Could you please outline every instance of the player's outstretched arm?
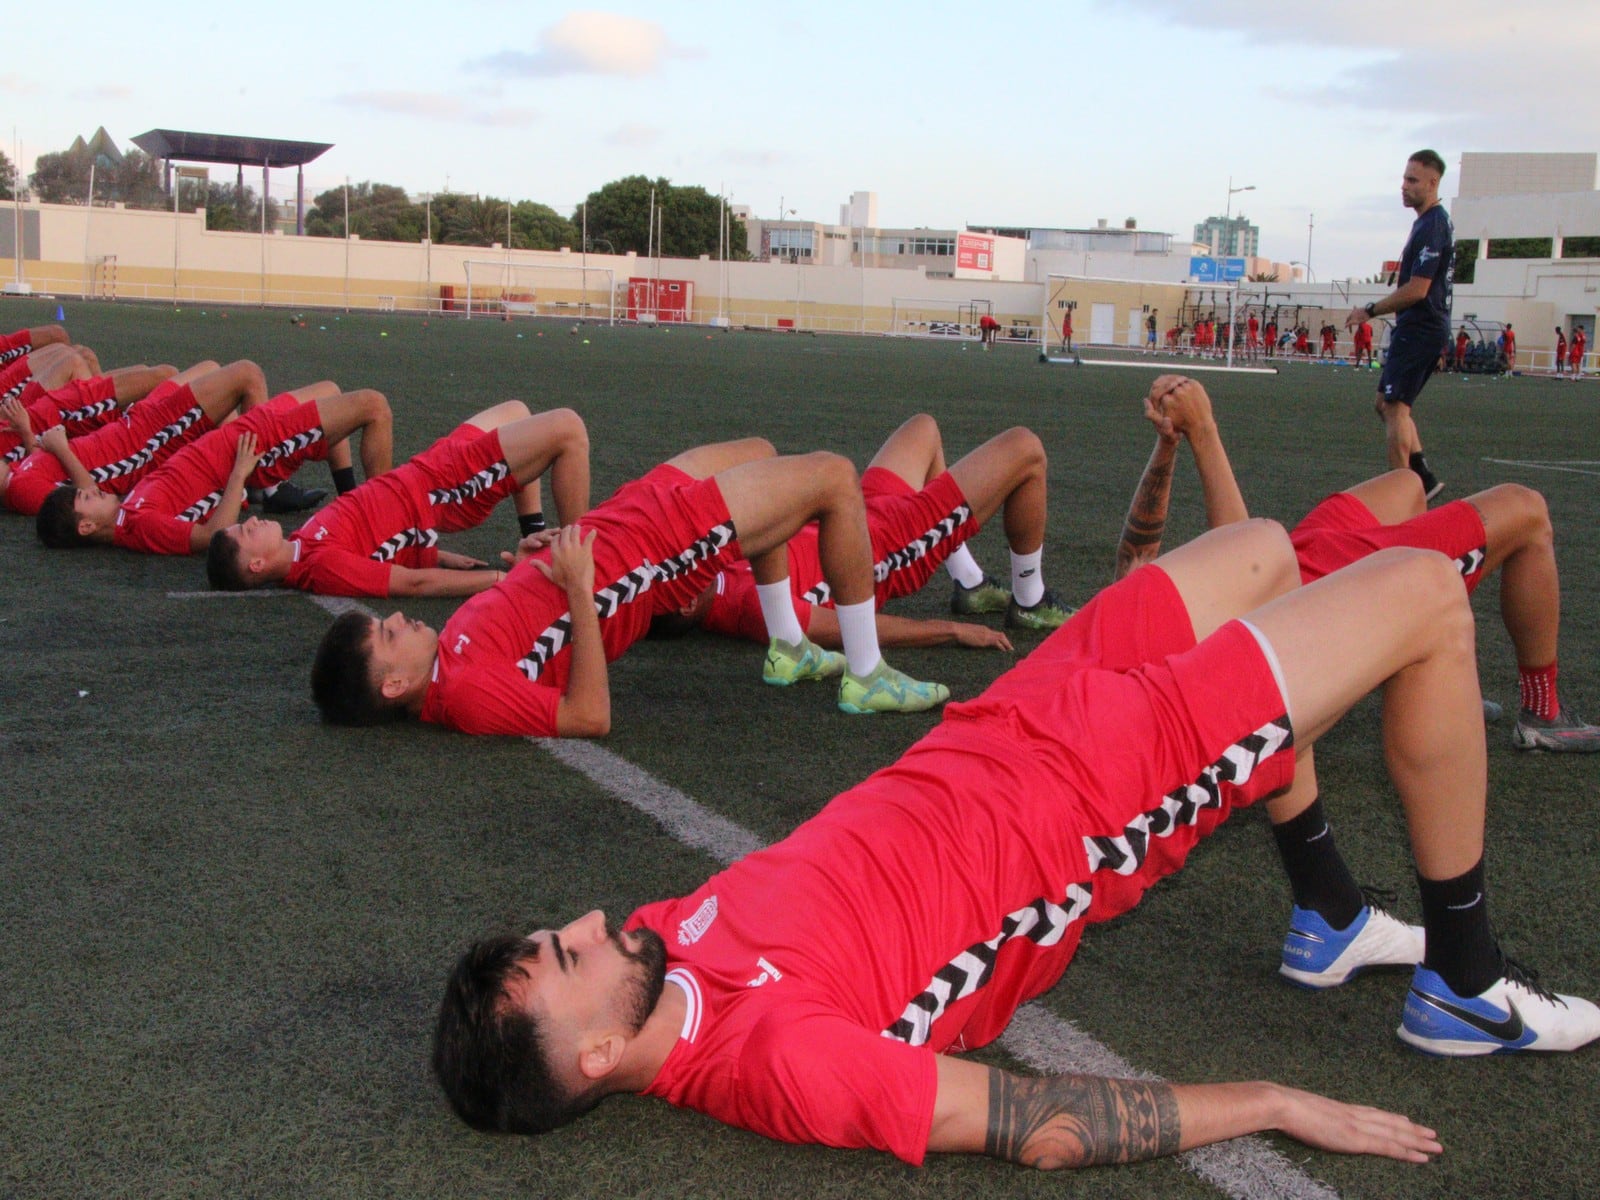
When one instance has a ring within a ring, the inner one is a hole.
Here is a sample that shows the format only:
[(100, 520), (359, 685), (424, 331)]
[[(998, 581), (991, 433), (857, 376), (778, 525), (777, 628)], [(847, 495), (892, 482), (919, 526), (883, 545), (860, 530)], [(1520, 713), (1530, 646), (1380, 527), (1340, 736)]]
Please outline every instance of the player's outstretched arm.
[(559, 702), (556, 715), (556, 733), (563, 737), (598, 737), (610, 731), (610, 703), (607, 667), (594, 599), (594, 571), (593, 546), (597, 533), (591, 532), (585, 539), (580, 525), (563, 526), (551, 545), (551, 561), (536, 560), (533, 566), (566, 592), (571, 618), (572, 660), (567, 689)]
[(392, 566), (391, 570), (388, 595), (393, 598), (414, 597), (461, 597), (474, 595), (495, 585), (505, 579), (506, 571), (496, 570), (458, 569), (453, 567), (415, 568)]
[(17, 396), (12, 396), (0, 403), (0, 417), (18, 438), (24, 454), (32, 454), (37, 446), (30, 415)]
[(938, 1061), (938, 1093), (928, 1149), (943, 1152), (978, 1152), (1024, 1165), (1050, 1169), (1141, 1161), (1273, 1128), (1319, 1149), (1423, 1163), (1443, 1150), (1433, 1131), (1394, 1114), (1264, 1082), (1191, 1085), (1079, 1075), (1032, 1077), (942, 1055)]
[(1224, 448), (1209, 397), (1201, 384), (1191, 379), (1181, 379), (1160, 398), (1160, 406), (1172, 430), (1191, 444), (1200, 478), (1209, 529), (1249, 519), (1249, 514)]
[[(900, 617), (879, 612), (875, 615), (880, 647), (929, 647), (953, 644), (970, 648), (990, 648), (1011, 652), (1014, 647), (1004, 632), (973, 623), (933, 619), (919, 619)], [(814, 604), (805, 633), (807, 638), (819, 646), (829, 649), (841, 649), (843, 644), (836, 612)]]

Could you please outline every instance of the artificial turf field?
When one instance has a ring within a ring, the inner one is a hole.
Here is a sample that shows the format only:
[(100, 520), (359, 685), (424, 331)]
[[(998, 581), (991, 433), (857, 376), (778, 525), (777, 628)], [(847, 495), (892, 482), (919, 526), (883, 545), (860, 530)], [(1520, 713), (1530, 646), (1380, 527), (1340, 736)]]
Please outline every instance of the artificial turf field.
[[(426, 1071), (432, 1014), (447, 968), (470, 938), (500, 925), (531, 929), (598, 905), (620, 917), (642, 901), (693, 889), (718, 864), (524, 739), (470, 739), (424, 727), (347, 731), (320, 727), (307, 690), (308, 665), (329, 614), (300, 595), (188, 598), (206, 585), (199, 561), (42, 550), (27, 519), (0, 514), (0, 640), (9, 667), (0, 710), (0, 927), (4, 927), (0, 1194), (22, 1196), (1218, 1196), (1176, 1160), (1055, 1177), (977, 1159), (937, 1158), (918, 1171), (880, 1154), (777, 1145), (651, 1100), (616, 1099), (576, 1126), (541, 1140), (482, 1137), (450, 1118)], [(835, 448), (864, 463), (886, 432), (917, 410), (937, 416), (952, 459), (1012, 423), (1033, 427), (1051, 452), (1047, 581), (1074, 602), (1106, 583), (1123, 512), (1152, 440), (1137, 403), (1152, 371), (1039, 365), (1036, 351), (900, 341), (623, 328), (306, 313), (304, 329), (274, 312), (67, 304), (67, 326), (106, 363), (256, 359), (276, 391), (325, 377), (386, 392), (396, 412), (397, 459), (420, 449), (469, 414), (503, 398), (578, 409), (591, 430), (596, 498), (686, 445), (752, 432), (784, 451)], [(1578, 1196), (1600, 1191), (1600, 1053), (1471, 1061), (1429, 1061), (1394, 1039), (1406, 976), (1374, 974), (1327, 995), (1284, 987), (1274, 972), (1289, 903), (1261, 817), (1242, 812), (1127, 919), (1095, 929), (1045, 1006), (1143, 1069), (1179, 1081), (1265, 1077), (1403, 1111), (1438, 1129), (1447, 1153), (1428, 1167), (1336, 1157), (1267, 1137), (1302, 1170), (1275, 1191), (1307, 1195), (1307, 1175), (1341, 1196)], [(611, 668), (614, 728), (605, 748), (763, 840), (776, 839), (930, 728), (935, 717), (849, 718), (834, 711), (830, 689), (763, 689), (755, 647), (698, 637), (637, 646)], [(1538, 486), (1550, 501), (1563, 573), (1562, 697), (1581, 713), (1600, 713), (1597, 498), (1600, 393), (1590, 384), (1448, 376), (1432, 381), (1417, 412), (1432, 461), (1453, 499), (1506, 479)], [(1490, 728), (1489, 866), (1495, 921), (1506, 947), (1563, 990), (1600, 996), (1599, 760), (1514, 753), (1506, 724)], [(1371, 374), (1293, 364), (1277, 377), (1204, 376), (1253, 512), (1295, 520), (1322, 495), (1383, 468)], [(1397, 888), (1400, 915), (1419, 915), (1399, 814), (1381, 767), (1376, 701), (1365, 702), (1318, 746), (1323, 792), (1346, 854), (1363, 881)], [(895, 665), (971, 697), (1008, 665), (997, 651), (893, 651)], [(1515, 674), (1492, 583), (1475, 598), (1484, 693), (1515, 708)], [(1201, 530), (1197, 483), (1186, 466), (1177, 480), (1171, 543)], [(507, 514), (449, 545), (485, 557), (515, 539)], [(0, 304), (5, 330), (51, 320), (55, 303)], [(1004, 544), (996, 521), (975, 543), (979, 562), (1003, 575)], [(944, 577), (896, 612), (943, 614)], [(407, 609), (438, 623), (453, 602), (421, 601)], [(1270, 1177), (1234, 1194), (1274, 1195)]]

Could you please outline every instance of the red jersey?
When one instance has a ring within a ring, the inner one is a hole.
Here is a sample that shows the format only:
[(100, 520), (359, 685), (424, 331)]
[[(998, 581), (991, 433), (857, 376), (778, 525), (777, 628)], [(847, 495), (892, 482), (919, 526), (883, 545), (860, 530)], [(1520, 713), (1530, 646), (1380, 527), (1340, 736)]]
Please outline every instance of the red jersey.
[(1580, 365), (1583, 357), (1586, 340), (1582, 329), (1577, 329), (1574, 334), (1570, 344), (1569, 357), (1569, 365), (1576, 366)]
[(437, 566), (437, 534), (475, 527), (503, 499), (519, 488), (504, 455), (498, 432), (464, 424), (407, 463), (369, 481), (322, 509), (290, 536), (294, 558), (283, 584), (326, 595), (388, 596), (393, 566), (424, 570)]
[[(79, 437), (105, 424), (118, 414), (114, 382), (109, 376), (98, 376), (87, 380), (71, 381), (61, 388), (41, 392), (26, 408), (31, 429), (37, 435), (56, 425), (64, 425), (69, 437)], [(8, 427), (0, 435), (0, 460), (13, 466), (26, 457), (21, 437)]]
[[(873, 551), (876, 607), (919, 590), (951, 553), (979, 531), (971, 510), (953, 477), (946, 471), (918, 491), (893, 472), (884, 468), (868, 468), (861, 481)], [(708, 632), (764, 643), (769, 640), (750, 564), (742, 560), (723, 571), (717, 580), (717, 591), (700, 624)], [(832, 605), (831, 590), (823, 577), (816, 524), (809, 524), (790, 539), (788, 546), (789, 579), (796, 615), (803, 630), (808, 627), (812, 604)]]
[(1331, 329), (1327, 329), (1321, 332), (1321, 343), (1323, 350), (1330, 352), (1334, 349), (1336, 337), (1335, 332)]
[(118, 511), (113, 531), (113, 543), (124, 548), (150, 554), (186, 555), (192, 552), (191, 535), (196, 525), (203, 524), (220, 503), (236, 459), (238, 443), (246, 431), (257, 436), (261, 459), (247, 480), (247, 486), (265, 488), (289, 478), (306, 458), (325, 459), (327, 450), (316, 402), (301, 402), (288, 394), (279, 396), (179, 450), (135, 485)]
[[(120, 418), (72, 442), (71, 448), (102, 491), (124, 495), (143, 474), (213, 426), (187, 386), (169, 380), (153, 390), (146, 398), (126, 408)], [(3, 495), (9, 508), (34, 516), (51, 490), (67, 478), (65, 470), (54, 456), (41, 448), (18, 464)]]
[(1508, 327), (1504, 332), (1504, 350), (1509, 357), (1515, 353), (1516, 344), (1514, 332)]
[(5, 399), (17, 394), (32, 377), (31, 365), (26, 357), (20, 357), (0, 367), (0, 399)]
[(1249, 630), (1235, 622), (1195, 648), (1187, 613), (1166, 574), (1148, 566), (1106, 591), (975, 701), (948, 706), (943, 723), (892, 765), (841, 795), (782, 841), (746, 856), (687, 896), (643, 906), (625, 924), (656, 930), (667, 946), (667, 980), (687, 997), (685, 1023), (647, 1093), (779, 1140), (884, 1149), (916, 1165), (925, 1157), (936, 1097), (936, 1052), (976, 1049), (999, 1035), (1020, 1005), (1050, 987), (1067, 967), (1086, 924), (1123, 913), (1231, 811), (1292, 778), (1292, 735), (1271, 670)]
[[(515, 567), (501, 583), (468, 599), (442, 628), (431, 682), (424, 697), (421, 719), (470, 733), (556, 736), (556, 710), (569, 678), (571, 618), (565, 591), (550, 581), (528, 560)], [(654, 616), (674, 610), (695, 598), (727, 560), (740, 555), (733, 524), (715, 479), (696, 480), (674, 467), (663, 465), (620, 490), (580, 519), (584, 531), (595, 531), (595, 603), (606, 660), (613, 660), (646, 634)], [(549, 560), (548, 548), (533, 558)]]

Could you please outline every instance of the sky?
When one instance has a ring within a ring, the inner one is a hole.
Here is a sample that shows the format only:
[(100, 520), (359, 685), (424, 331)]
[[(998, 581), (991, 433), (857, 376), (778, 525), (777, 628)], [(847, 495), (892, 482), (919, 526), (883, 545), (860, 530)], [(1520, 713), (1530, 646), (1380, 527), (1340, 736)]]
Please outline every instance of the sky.
[[(977, 224), (1087, 228), (1100, 219), (1191, 237), (1194, 224), (1231, 206), (1260, 226), (1264, 257), (1307, 261), (1318, 280), (1367, 276), (1398, 254), (1410, 224), (1398, 188), (1407, 155), (1429, 145), (1449, 164), (1441, 194), (1453, 196), (1462, 151), (1595, 151), (1600, 144), (1591, 116), (1600, 106), (1600, 25), (1591, 0), (1344, 2), (1314, 7), (1247, 0), (1022, 0), (990, 5), (880, 0), (783, 5), (705, 0), (576, 7), (539, 0), (455, 0), (446, 6), (348, 0), (327, 6), (248, 6), (248, 18), (210, 0), (147, 6), (89, 0), (73, 9), (69, 39), (45, 21), (8, 31), (6, 65), (0, 67), (0, 116), (10, 115), (4, 151), (30, 172), (34, 159), (104, 126), (121, 147), (152, 127), (334, 143), (307, 171), (307, 196), (350, 180), (536, 200), (569, 215), (591, 190), (633, 173), (723, 192), (767, 219), (785, 211), (830, 224), (854, 191), (876, 192), (881, 226), (946, 228)], [(274, 196), (291, 195), (293, 171), (273, 172)]]

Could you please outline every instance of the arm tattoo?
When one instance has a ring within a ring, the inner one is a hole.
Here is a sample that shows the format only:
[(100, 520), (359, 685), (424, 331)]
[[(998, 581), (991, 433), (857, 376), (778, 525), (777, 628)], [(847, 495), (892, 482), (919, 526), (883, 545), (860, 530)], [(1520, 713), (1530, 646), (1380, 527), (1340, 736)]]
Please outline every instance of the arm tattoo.
[(989, 1072), (989, 1107), (985, 1154), (1044, 1169), (1132, 1162), (1177, 1152), (1180, 1145), (1180, 1121), (1174, 1089), (1163, 1083), (1072, 1075), (1037, 1078), (1018, 1076), (992, 1067)]
[(1136, 567), (1152, 560), (1158, 556), (1168, 514), (1174, 461), (1171, 456), (1161, 457), (1159, 453), (1153, 456), (1141, 478), (1127, 516), (1116, 556), (1115, 578), (1120, 579)]

